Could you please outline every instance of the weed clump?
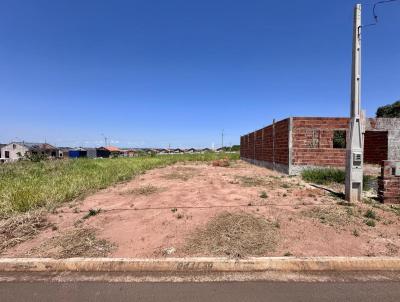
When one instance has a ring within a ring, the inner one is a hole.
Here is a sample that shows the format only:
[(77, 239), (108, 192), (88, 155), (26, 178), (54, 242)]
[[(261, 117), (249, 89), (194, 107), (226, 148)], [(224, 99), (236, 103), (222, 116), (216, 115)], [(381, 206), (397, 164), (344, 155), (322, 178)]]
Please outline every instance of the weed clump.
[(365, 224), (370, 227), (375, 227), (376, 225), (375, 221), (371, 219), (368, 219), (364, 221)]
[(371, 209), (369, 209), (365, 212), (364, 216), (365, 218), (374, 219), (374, 221), (377, 217), (376, 212)]

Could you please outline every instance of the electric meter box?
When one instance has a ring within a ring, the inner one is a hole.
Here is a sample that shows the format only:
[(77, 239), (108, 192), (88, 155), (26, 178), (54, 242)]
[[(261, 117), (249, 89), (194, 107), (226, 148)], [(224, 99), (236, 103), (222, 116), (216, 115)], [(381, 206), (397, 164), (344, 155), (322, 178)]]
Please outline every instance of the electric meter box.
[(400, 162), (396, 162), (394, 170), (394, 175), (396, 176), (400, 176)]
[(353, 167), (361, 167), (362, 163), (362, 154), (357, 152), (356, 152), (354, 153), (353, 154)]

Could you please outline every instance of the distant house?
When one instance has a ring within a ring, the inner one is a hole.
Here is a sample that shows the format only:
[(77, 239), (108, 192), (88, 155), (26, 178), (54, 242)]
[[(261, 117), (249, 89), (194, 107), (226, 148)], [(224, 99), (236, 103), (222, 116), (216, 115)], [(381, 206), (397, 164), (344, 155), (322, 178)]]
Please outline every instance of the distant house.
[(65, 159), (69, 157), (69, 151), (73, 148), (65, 147), (60, 147), (58, 148), (60, 152), (60, 157), (64, 158)]
[(129, 148), (127, 149), (120, 149), (120, 155), (124, 157), (134, 157), (136, 155), (136, 151), (133, 149), (129, 149)]
[(48, 158), (63, 158), (63, 152), (57, 148), (49, 144), (45, 143), (38, 143), (16, 142), (11, 142), (1, 148), (1, 155), (0, 157), (6, 161), (14, 161), (25, 157), (26, 156), (30, 156), (37, 155), (44, 156)]
[(158, 149), (158, 153), (161, 154), (166, 154), (170, 153), (170, 150), (162, 148), (160, 149)]
[(83, 158), (87, 156), (87, 152), (86, 149), (80, 148), (76, 148), (74, 149), (70, 149), (68, 152), (68, 157), (73, 159), (76, 158)]
[(97, 148), (97, 157), (99, 157), (106, 158), (119, 156), (121, 154), (121, 150), (118, 148), (114, 146), (105, 146), (107, 147), (103, 147)]
[(95, 158), (99, 157), (98, 155), (97, 148), (85, 148), (86, 153), (86, 157), (89, 158)]

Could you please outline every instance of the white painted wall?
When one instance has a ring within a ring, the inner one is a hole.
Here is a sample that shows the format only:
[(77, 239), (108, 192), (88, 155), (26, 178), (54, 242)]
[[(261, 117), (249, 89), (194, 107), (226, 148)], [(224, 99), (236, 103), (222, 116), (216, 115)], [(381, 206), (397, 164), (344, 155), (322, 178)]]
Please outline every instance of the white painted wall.
[(7, 150), (9, 154), (9, 160), (14, 161), (12, 160), (17, 160), (22, 157), (24, 157), (25, 154), (28, 150), (28, 148), (24, 146), (20, 145), (16, 143), (11, 143), (1, 148), (1, 155), (0, 157), (3, 158), (7, 159), (6, 154)]

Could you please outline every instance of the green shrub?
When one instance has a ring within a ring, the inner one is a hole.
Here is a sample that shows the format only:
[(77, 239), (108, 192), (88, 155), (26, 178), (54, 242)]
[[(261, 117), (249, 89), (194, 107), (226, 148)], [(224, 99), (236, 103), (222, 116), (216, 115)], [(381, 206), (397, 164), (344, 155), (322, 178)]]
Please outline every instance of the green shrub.
[(336, 182), (337, 183), (344, 183), (345, 181), (345, 173), (343, 170), (331, 168), (319, 168), (317, 169), (308, 169), (303, 171), (301, 175), (303, 179), (305, 181), (323, 185), (332, 183)]
[[(346, 175), (345, 171), (340, 169), (332, 168), (318, 168), (316, 169), (308, 169), (304, 170), (301, 174), (303, 180), (317, 184), (324, 185), (335, 183), (344, 184)], [(368, 190), (371, 188), (371, 184), (376, 178), (372, 176), (368, 175), (363, 175), (363, 190)]]

